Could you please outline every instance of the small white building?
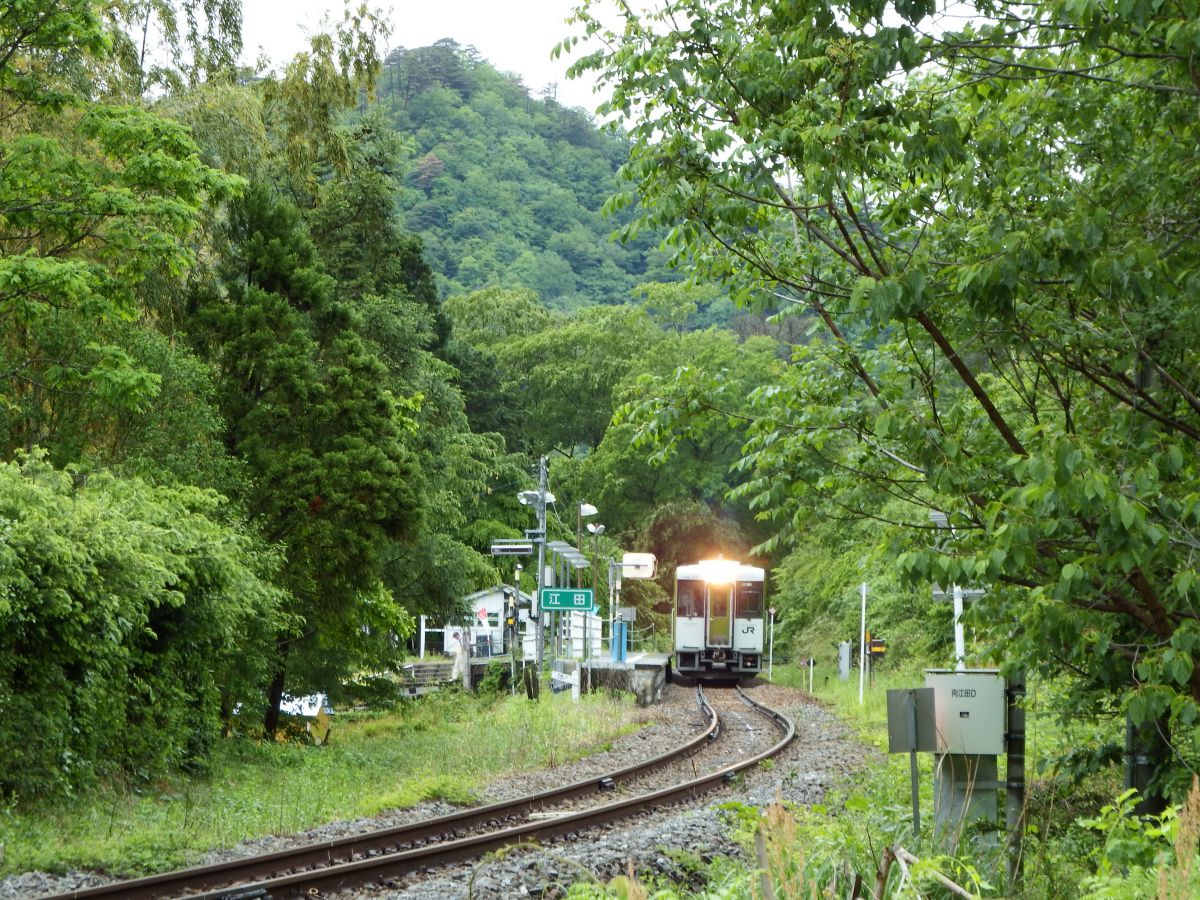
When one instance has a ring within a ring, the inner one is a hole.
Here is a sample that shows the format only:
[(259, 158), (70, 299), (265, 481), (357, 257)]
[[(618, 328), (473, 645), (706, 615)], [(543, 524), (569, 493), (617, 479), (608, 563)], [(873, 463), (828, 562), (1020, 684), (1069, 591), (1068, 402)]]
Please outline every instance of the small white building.
[[(423, 659), (427, 652), (451, 655), (455, 652), (455, 634), (466, 630), (471, 654), (475, 658), (507, 654), (509, 649), (505, 642), (505, 589), (512, 590), (510, 586), (498, 585), (474, 593), (464, 598), (464, 604), (470, 611), (470, 619), (449, 622), (437, 627), (431, 626), (424, 615), (420, 620), (420, 654)], [(532, 597), (527, 593), (519, 592), (519, 621), (523, 621), (527, 616)]]
[[(483, 658), (507, 654), (511, 650), (506, 644), (504, 584), (470, 594), (464, 601), (471, 614), (469, 620), (452, 621), (440, 626), (432, 626), (425, 615), (420, 618), (419, 645), (421, 659), (428, 654), (452, 656), (455, 652), (455, 634), (466, 630), (472, 658)], [(583, 659), (585, 642), (590, 644), (589, 658), (599, 658), (602, 654), (605, 622), (599, 614), (577, 610), (559, 613), (545, 613), (545, 656), (553, 659), (559, 647), (564, 658)], [(517, 625), (522, 659), (536, 659), (536, 621), (529, 615), (533, 598), (525, 592), (519, 592)]]

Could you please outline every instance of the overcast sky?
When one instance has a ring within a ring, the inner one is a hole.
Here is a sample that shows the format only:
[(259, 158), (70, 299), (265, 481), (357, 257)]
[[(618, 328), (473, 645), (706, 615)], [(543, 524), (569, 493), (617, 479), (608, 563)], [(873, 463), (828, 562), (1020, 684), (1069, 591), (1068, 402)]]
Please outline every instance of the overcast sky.
[[(549, 82), (558, 82), (558, 101), (568, 106), (581, 106), (593, 111), (597, 102), (588, 83), (567, 80), (565, 72), (571, 58), (549, 59), (552, 46), (572, 32), (565, 23), (576, 0), (380, 0), (375, 0), (370, 4), (385, 11), (393, 27), (387, 48), (424, 46), (444, 37), (452, 38), (464, 47), (472, 45), (497, 69), (519, 73), (534, 94)], [(344, 6), (342, 0), (243, 0), (243, 33), (248, 61), (256, 58), (261, 48), (274, 63), (284, 62), (305, 46), (305, 35), (316, 28), (327, 13), (340, 17)]]

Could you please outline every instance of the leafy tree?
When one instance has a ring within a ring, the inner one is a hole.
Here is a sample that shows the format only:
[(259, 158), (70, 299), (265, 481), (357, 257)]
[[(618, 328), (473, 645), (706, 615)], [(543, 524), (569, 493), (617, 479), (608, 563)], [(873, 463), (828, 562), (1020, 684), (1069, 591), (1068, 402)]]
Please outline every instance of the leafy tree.
[(357, 108), (362, 100), (374, 97), (380, 66), (377, 43), (390, 32), (386, 23), (364, 3), (346, 0), (341, 20), (326, 19), (322, 28), (310, 37), (309, 47), (290, 60), (281, 77), (266, 78), (263, 87), (264, 118), (276, 152), (283, 158), (291, 189), (304, 200), (316, 187), (316, 167), (325, 165), (343, 173), (352, 163), (353, 141), (339, 119), (345, 110)]
[[(1125, 712), (1147, 732), (1173, 730), (1175, 753), (1195, 759), (1200, 693), (1195, 530), (1199, 524), (1200, 403), (1194, 340), (1200, 267), (1195, 155), (1200, 129), (1192, 54), (1198, 19), (1195, 4), (981, 4), (978, 19), (956, 30), (932, 19), (933, 4), (678, 2), (646, 17), (621, 8), (622, 30), (609, 31), (586, 2), (576, 18), (585, 33), (609, 42), (576, 64), (598, 71), (614, 95), (606, 111), (632, 115), (633, 156), (626, 169), (644, 226), (669, 225), (676, 252), (747, 293), (779, 293), (812, 313), (828, 337), (801, 351), (784, 378), (760, 391), (759, 422), (747, 452), (756, 474), (745, 490), (791, 541), (816, 510), (870, 518), (892, 497), (911, 504), (892, 545), (897, 566), (911, 579), (990, 585), (975, 618), (1006, 663), (1076, 679), (1064, 716)], [(956, 539), (933, 551), (927, 508), (947, 510)], [(1161, 759), (1159, 790), (1178, 771), (1167, 752)]]
[(94, 4), (86, 0), (70, 0), (70, 2), (28, 2), (8, 4), (0, 13), (0, 93), (4, 106), (3, 122), (11, 127), (11, 118), (22, 113), (27, 108), (59, 110), (75, 98), (79, 85), (60, 75), (64, 70), (73, 74), (79, 71), (85, 59), (103, 53), (109, 45), (109, 38)]
[(173, 0), (124, 0), (113, 5), (107, 10), (115, 25), (112, 32), (115, 56), (134, 77), (133, 93), (141, 95), (158, 87), (174, 91), (212, 81), (232, 81), (242, 48), (241, 31), (241, 0), (188, 0), (178, 3)]
[[(664, 503), (705, 503), (720, 515), (731, 516), (742, 522), (748, 536), (756, 533), (745, 505), (727, 500), (728, 491), (747, 478), (733, 469), (741, 459), (746, 420), (750, 417), (750, 396), (765, 377), (783, 372), (778, 343), (760, 336), (742, 344), (728, 331), (710, 330), (680, 334), (656, 343), (635, 363), (615, 394), (616, 414), (598, 447), (582, 461), (579, 473), (582, 491), (601, 505), (610, 523), (620, 528), (637, 524)], [(668, 397), (673, 416), (657, 416), (663, 400)], [(672, 306), (671, 318), (677, 320), (691, 305)], [(671, 285), (667, 292), (679, 300), (680, 286)], [(642, 424), (648, 416), (654, 421), (649, 429)]]
[(412, 412), (413, 428), (408, 443), (422, 478), (421, 506), (436, 513), (424, 517), (418, 527), (383, 551), (385, 584), (409, 611), (446, 616), (456, 611), (463, 596), (495, 580), (486, 545), (476, 548), (466, 540), (467, 511), (477, 509), (481, 497), (486, 494), (504, 451), (499, 436), (472, 434), (461, 394), (455, 385), (458, 373), (434, 354), (446, 355), (450, 321), (440, 306), (419, 237), (401, 232), (394, 205), (394, 165), (399, 142), (394, 133), (381, 128), (377, 117), (369, 112), (353, 130), (357, 142), (350, 171), (331, 179), (308, 217), (326, 268), (337, 280), (341, 297), (360, 315), (362, 334), (388, 371), (388, 388), (398, 395), (421, 397), (420, 408)]
[[(85, 71), (113, 71), (107, 51), (111, 37), (90, 5), (22, 3), (0, 12), (0, 151), (6, 177), (0, 181), (0, 318), (6, 327), (0, 345), (0, 371), (6, 401), (0, 414), (6, 452), (45, 444), (59, 463), (75, 462), (91, 454), (114, 462), (129, 445), (130, 429), (161, 394), (165, 378), (144, 351), (181, 374), (189, 363), (169, 347), (165, 356), (149, 349), (155, 342), (153, 327), (139, 318), (151, 285), (175, 280), (195, 262), (195, 238), (213, 204), (237, 189), (239, 181), (200, 163), (194, 142), (182, 127), (142, 109), (88, 100)], [(207, 413), (199, 408), (191, 423), (200, 427)], [(198, 381), (181, 390), (204, 392)]]
[(370, 297), (395, 299), (417, 305), (431, 321), (423, 330), (431, 333), (426, 343), (431, 350), (444, 346), (450, 325), (440, 307), (432, 272), (424, 259), (421, 241), (418, 236), (402, 231), (394, 209), (395, 191), (394, 174), (400, 149), (398, 136), (384, 128), (378, 116), (370, 113), (351, 129), (350, 169), (326, 185), (309, 217), (312, 232), (328, 272), (336, 278), (346, 299), (356, 304)]
[(498, 351), (501, 345), (516, 338), (541, 331), (559, 320), (559, 316), (546, 310), (532, 291), (493, 288), (468, 294), (453, 296), (445, 301), (444, 307), (450, 319), (453, 336), (448, 348), (448, 358), (459, 371), (458, 382), (465, 401), (465, 409), (473, 431), (480, 433), (494, 432), (503, 435), (508, 449), (533, 452), (525, 432), (521, 398), (498, 379)]
[(583, 310), (558, 326), (511, 340), (498, 354), (503, 381), (501, 389), (516, 396), (525, 414), (524, 429), (534, 447), (553, 448), (568, 456), (578, 448), (595, 448), (601, 441), (614, 410), (613, 392), (629, 371), (629, 366), (662, 338), (662, 333), (639, 309), (594, 307)]

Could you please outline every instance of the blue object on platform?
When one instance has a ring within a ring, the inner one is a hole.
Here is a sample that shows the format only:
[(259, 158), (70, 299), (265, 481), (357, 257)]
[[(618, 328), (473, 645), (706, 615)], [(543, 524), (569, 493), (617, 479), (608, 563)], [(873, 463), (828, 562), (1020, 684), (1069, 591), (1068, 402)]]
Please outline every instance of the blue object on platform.
[(613, 630), (611, 642), (611, 660), (615, 663), (622, 663), (626, 662), (627, 650), (627, 635), (628, 623), (619, 621), (613, 623)]

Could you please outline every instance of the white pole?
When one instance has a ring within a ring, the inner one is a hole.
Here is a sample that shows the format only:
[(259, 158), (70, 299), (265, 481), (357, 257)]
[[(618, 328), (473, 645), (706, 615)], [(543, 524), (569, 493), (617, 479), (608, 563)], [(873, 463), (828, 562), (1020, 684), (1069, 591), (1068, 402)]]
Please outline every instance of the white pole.
[(867, 585), (864, 581), (861, 586), (861, 614), (860, 637), (860, 661), (859, 700), (861, 706), (864, 701), (864, 683), (866, 650), (865, 645), (867, 597)]
[(426, 645), (426, 615), (421, 615), (419, 620), (420, 624), (419, 633), (419, 658), (424, 660)]
[(813, 673), (814, 661), (811, 656), (809, 659), (809, 693), (811, 694), (813, 690)]
[(956, 671), (965, 671), (965, 633), (962, 619), (964, 610), (963, 592), (961, 587), (955, 583), (953, 590), (954, 631), (955, 645)]
[(770, 616), (769, 647), (768, 682), (773, 681), (773, 642), (775, 615), (775, 608), (771, 607), (769, 611)]
[(610, 558), (608, 561), (608, 617), (609, 650), (611, 658), (614, 642), (615, 604), (615, 593), (614, 560)]

